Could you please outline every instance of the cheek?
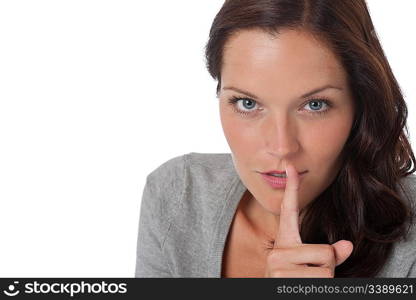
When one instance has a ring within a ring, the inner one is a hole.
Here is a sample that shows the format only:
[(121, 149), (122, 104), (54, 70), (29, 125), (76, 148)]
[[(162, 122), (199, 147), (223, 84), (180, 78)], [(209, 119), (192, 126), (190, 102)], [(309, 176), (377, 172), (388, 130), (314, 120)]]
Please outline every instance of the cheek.
[(235, 116), (235, 114), (226, 111), (221, 113), (221, 121), (225, 137), (231, 150), (235, 155), (243, 157), (253, 152), (258, 144), (256, 141), (256, 135), (253, 128), (253, 125), (251, 125), (240, 118)]
[[(306, 153), (310, 160), (315, 162), (315, 166), (320, 166), (321, 171), (322, 170), (329, 168), (335, 164), (340, 155), (349, 135), (352, 123), (349, 117), (346, 116), (342, 118), (333, 118), (316, 126), (310, 126), (308, 130), (301, 131), (305, 134), (302, 139), (304, 142), (303, 146)], [(327, 166), (327, 168), (322, 168), (322, 166)]]

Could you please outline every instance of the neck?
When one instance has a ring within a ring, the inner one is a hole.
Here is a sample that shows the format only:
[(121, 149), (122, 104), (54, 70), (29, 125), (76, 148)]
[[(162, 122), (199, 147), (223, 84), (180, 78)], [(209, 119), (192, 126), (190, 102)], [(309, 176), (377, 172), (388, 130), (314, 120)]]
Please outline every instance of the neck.
[[(253, 232), (266, 244), (274, 243), (275, 236), (276, 236), (279, 225), (280, 220), (280, 216), (272, 213), (264, 209), (264, 207), (253, 197), (251, 193), (247, 190), (242, 199), (239, 206), (240, 206), (241, 213)], [(303, 220), (304, 214), (304, 210), (301, 210), (301, 213), (299, 217), (299, 226)]]

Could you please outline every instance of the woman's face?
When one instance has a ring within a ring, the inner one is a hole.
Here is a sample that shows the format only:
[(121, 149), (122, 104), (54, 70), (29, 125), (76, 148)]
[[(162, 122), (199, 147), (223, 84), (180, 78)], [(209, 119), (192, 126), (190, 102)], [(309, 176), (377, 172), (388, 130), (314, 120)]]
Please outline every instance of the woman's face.
[[(219, 95), (220, 115), (225, 136), (231, 150), (235, 167), (243, 183), (263, 208), (275, 215), (280, 214), (280, 204), (285, 190), (271, 187), (263, 178), (259, 172), (274, 170), (284, 171), (285, 163), (290, 162), (299, 172), (308, 171), (301, 178), (299, 190), (299, 207), (302, 208), (314, 199), (330, 185), (339, 171), (341, 160), (341, 152), (350, 132), (354, 118), (354, 106), (345, 71), (332, 52), (305, 32), (285, 30), (275, 37), (258, 30), (244, 30), (232, 36), (225, 46), (221, 76), (221, 89)], [(242, 98), (233, 104), (228, 103), (234, 97)]]

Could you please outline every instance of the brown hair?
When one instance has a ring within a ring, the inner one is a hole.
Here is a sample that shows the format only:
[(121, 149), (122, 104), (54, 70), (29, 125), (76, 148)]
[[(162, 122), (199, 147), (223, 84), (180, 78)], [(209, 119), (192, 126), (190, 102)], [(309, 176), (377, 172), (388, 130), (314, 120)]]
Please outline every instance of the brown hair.
[(398, 189), (400, 179), (415, 172), (416, 161), (407, 137), (408, 131), (406, 123), (408, 110), (399, 86), (393, 74), (376, 34), (365, 0), (335, 1), (331, 0), (226, 0), (213, 22), (205, 50), (206, 63), (210, 75), (218, 81), (217, 95), (221, 88), (221, 70), (224, 45), (233, 33), (246, 29), (260, 29), (272, 35), (278, 34), (281, 29), (300, 29), (308, 32), (326, 44), (335, 53), (346, 70), (356, 109), (355, 119), (348, 139), (342, 152), (343, 164), (337, 176), (329, 187), (307, 206), (300, 230), (303, 243), (320, 243), (331, 244), (342, 239), (350, 240), (354, 246), (353, 252), (347, 260), (335, 269), (335, 277), (373, 277), (380, 271), (390, 254), (393, 244), (406, 236), (414, 220), (408, 196), (404, 193), (408, 201), (403, 200)]

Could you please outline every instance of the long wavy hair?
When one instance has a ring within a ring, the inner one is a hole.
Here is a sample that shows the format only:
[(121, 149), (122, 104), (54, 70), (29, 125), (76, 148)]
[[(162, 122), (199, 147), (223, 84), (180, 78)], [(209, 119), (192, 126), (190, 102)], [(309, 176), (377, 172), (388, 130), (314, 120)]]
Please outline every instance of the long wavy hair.
[(277, 35), (281, 29), (302, 29), (320, 40), (334, 52), (347, 72), (349, 86), (353, 94), (356, 110), (353, 126), (342, 152), (343, 164), (332, 184), (300, 212), (305, 213), (300, 230), (302, 241), (306, 243), (320, 243), (331, 244), (342, 239), (350, 240), (354, 246), (353, 252), (347, 260), (335, 269), (335, 277), (374, 277), (382, 268), (391, 253), (393, 243), (405, 239), (414, 221), (410, 199), (406, 193), (401, 196), (398, 188), (404, 189), (400, 183), (400, 179), (415, 172), (415, 157), (408, 140), (408, 129), (406, 123), (408, 111), (402, 93), (389, 65), (372, 22), (365, 0), (226, 0), (214, 19), (205, 48), (206, 66), (211, 76), (218, 81), (217, 96), (221, 88), (221, 70), (224, 46), (232, 34), (245, 29), (260, 29), (272, 35)]

